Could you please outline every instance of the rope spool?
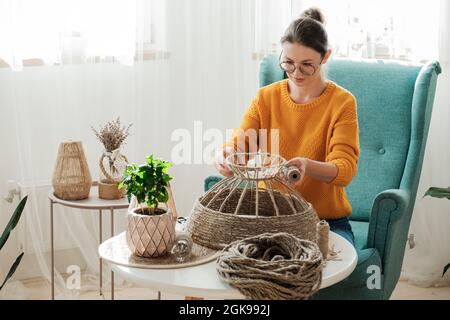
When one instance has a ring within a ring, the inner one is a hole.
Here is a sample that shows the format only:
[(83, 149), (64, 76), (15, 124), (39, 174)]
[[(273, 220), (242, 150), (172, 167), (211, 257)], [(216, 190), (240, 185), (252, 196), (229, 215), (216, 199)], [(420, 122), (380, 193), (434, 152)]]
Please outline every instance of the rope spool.
[(317, 224), (318, 244), (319, 248), (323, 256), (323, 260), (327, 260), (329, 251), (329, 236), (330, 228), (328, 223), (326, 220), (322, 220)]
[(216, 268), (219, 276), (222, 280), (237, 288), (243, 295), (250, 299), (260, 300), (267, 299), (273, 300), (282, 299), (307, 299), (320, 289), (322, 274), (322, 255), (316, 243), (298, 238), (288, 233), (267, 233), (233, 242), (223, 249), (217, 260)]

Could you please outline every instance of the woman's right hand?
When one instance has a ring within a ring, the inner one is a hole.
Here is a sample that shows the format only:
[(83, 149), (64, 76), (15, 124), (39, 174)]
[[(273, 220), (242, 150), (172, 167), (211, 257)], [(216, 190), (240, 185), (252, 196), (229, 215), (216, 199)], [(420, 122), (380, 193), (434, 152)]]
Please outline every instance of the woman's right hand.
[(229, 146), (224, 148), (220, 148), (216, 150), (215, 161), (215, 166), (219, 173), (226, 177), (229, 177), (233, 175), (233, 173), (225, 161), (226, 157), (236, 152), (234, 150), (232, 147)]

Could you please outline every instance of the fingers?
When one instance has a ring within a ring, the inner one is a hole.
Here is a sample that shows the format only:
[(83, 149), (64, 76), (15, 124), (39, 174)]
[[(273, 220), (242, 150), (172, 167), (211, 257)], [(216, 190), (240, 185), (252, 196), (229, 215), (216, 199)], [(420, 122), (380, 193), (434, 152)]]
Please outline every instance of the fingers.
[(233, 175), (233, 174), (230, 168), (225, 164), (219, 160), (220, 161), (216, 161), (215, 166), (219, 173), (226, 177), (229, 177)]
[(288, 161), (287, 160), (286, 166), (295, 166), (299, 168), (300, 170), (300, 166), (301, 168), (303, 164), (302, 161), (298, 158), (294, 158), (292, 159)]
[(218, 168), (219, 173), (226, 177), (229, 177), (233, 175), (233, 173), (228, 167), (223, 165), (219, 165)]
[(221, 174), (226, 177), (230, 177), (233, 176), (233, 172), (231, 171), (225, 171)]
[(232, 171), (226, 163), (226, 157), (233, 153), (234, 153), (234, 149), (230, 147), (226, 147), (223, 149), (218, 149), (216, 153), (215, 162), (216, 169), (217, 169), (219, 173), (226, 177), (229, 177), (233, 175)]

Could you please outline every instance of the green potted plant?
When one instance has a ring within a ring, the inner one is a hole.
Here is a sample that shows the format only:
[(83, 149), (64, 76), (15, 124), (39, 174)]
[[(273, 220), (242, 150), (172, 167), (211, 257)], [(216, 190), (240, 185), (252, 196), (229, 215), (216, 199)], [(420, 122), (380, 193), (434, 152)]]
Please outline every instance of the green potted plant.
[[(445, 198), (450, 200), (450, 187), (446, 188), (432, 187), (430, 187), (426, 192), (424, 196), (428, 196), (436, 198), (441, 198), (439, 199)], [(444, 267), (442, 275), (443, 277), (447, 271), (450, 267), (450, 262)]]
[(167, 172), (172, 163), (159, 159), (154, 159), (152, 155), (146, 157), (146, 163), (141, 165), (133, 164), (127, 166), (125, 170), (121, 181), (119, 185), (120, 190), (126, 186), (126, 191), (130, 204), (128, 212), (126, 237), (128, 245), (133, 254), (142, 257), (157, 257), (166, 254), (172, 248), (175, 238), (175, 234), (176, 212), (167, 205), (170, 195), (170, 188), (169, 181), (173, 178)]
[[(9, 237), (13, 229), (15, 228), (19, 221), (26, 203), (27, 201), (27, 196), (25, 196), (20, 202), (16, 208), (5, 229), (1, 235), (0, 240), (0, 250), (1, 250)], [(13, 275), (21, 261), (24, 254), (23, 251), (16, 259), (12, 265), (4, 280), (0, 286), (0, 292), (5, 284)]]

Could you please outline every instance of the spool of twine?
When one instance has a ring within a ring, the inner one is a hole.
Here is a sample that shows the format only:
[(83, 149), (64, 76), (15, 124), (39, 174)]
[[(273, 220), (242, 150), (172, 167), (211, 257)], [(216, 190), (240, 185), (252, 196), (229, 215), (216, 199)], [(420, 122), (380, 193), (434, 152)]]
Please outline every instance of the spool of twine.
[(318, 245), (323, 257), (323, 260), (326, 261), (328, 256), (329, 246), (329, 232), (330, 230), (328, 222), (324, 220), (321, 220), (317, 225)]
[(301, 175), (299, 170), (295, 167), (290, 167), (292, 168), (288, 168), (286, 175), (289, 182), (291, 183), (295, 183), (300, 180)]

